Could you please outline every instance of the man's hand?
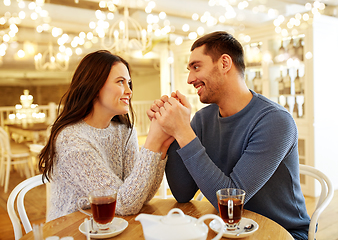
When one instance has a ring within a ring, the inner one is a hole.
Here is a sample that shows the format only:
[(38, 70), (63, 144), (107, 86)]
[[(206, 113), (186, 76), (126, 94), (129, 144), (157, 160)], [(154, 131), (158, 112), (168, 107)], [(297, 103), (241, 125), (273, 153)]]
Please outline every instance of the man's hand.
[[(196, 136), (190, 125), (190, 121), (191, 107), (185, 96), (178, 91), (176, 93), (172, 93), (171, 97), (166, 101), (162, 101), (162, 97), (161, 99), (162, 103), (156, 103), (153, 109), (159, 108), (159, 110), (154, 112), (153, 116), (157, 119), (163, 130), (169, 135), (173, 136), (177, 141), (181, 147), (185, 146), (187, 144), (195, 138)], [(163, 104), (163, 106), (158, 106)]]

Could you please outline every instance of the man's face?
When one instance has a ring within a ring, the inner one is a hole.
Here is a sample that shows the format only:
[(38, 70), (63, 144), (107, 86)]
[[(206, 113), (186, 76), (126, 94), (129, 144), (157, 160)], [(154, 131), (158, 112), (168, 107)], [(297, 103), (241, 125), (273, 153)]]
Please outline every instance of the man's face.
[(188, 78), (188, 84), (192, 84), (196, 89), (202, 103), (218, 103), (222, 95), (222, 90), (224, 87), (222, 75), (218, 66), (218, 60), (214, 64), (211, 57), (204, 54), (204, 50), (205, 46), (204, 45), (195, 49), (191, 52), (189, 63), (187, 68), (190, 72)]

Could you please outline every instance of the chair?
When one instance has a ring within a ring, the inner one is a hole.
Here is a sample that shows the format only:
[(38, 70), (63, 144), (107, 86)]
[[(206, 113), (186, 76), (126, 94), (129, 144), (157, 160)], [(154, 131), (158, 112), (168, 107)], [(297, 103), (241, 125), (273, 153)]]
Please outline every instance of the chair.
[(311, 217), (311, 218), (308, 235), (308, 240), (314, 240), (315, 238), (318, 219), (320, 215), (323, 211), (329, 204), (333, 198), (334, 192), (333, 186), (329, 178), (323, 173), (317, 169), (313, 167), (301, 164), (300, 165), (300, 174), (302, 174), (310, 176), (318, 180), (321, 186), (321, 191), (317, 205), (315, 210)]
[(44, 148), (44, 145), (40, 144), (29, 144), (29, 149), (31, 154), (33, 167), (36, 170), (34, 171), (38, 171), (38, 156), (43, 148)]
[(11, 165), (15, 165), (24, 164), (24, 170), (26, 177), (30, 177), (35, 175), (33, 167), (31, 163), (31, 157), (30, 152), (27, 146), (22, 144), (11, 143), (8, 133), (1, 127), (0, 128), (0, 168), (1, 186), (5, 185), (4, 190), (5, 194), (8, 190), (9, 180), (10, 175)]
[(44, 184), (42, 178), (42, 174), (32, 177), (27, 179), (23, 181), (14, 188), (10, 194), (7, 203), (7, 211), (13, 226), (15, 238), (15, 240), (20, 239), (23, 235), (20, 221), (16, 213), (14, 207), (16, 197), (17, 199), (17, 209), (22, 223), (24, 227), (26, 233), (32, 231), (32, 227), (25, 210), (24, 203), (24, 198), (26, 193), (33, 188), (38, 186)]
[[(329, 204), (333, 198), (334, 192), (333, 186), (329, 178), (323, 173), (317, 169), (313, 167), (307, 165), (299, 164), (300, 174), (307, 175), (312, 177), (319, 181), (321, 185), (321, 191), (317, 205), (315, 210), (311, 217), (311, 219), (308, 234), (308, 240), (314, 240), (315, 238), (317, 226), (318, 219), (320, 215), (323, 211)], [(200, 192), (198, 196), (197, 195), (196, 200), (200, 201), (202, 200), (204, 196), (202, 192)]]

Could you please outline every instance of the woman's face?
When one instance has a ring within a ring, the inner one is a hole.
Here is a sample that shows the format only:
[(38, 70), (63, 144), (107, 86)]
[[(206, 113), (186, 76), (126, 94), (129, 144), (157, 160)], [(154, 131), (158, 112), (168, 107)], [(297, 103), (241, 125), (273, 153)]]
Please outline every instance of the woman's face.
[(118, 63), (112, 66), (110, 73), (104, 85), (101, 89), (99, 93), (98, 99), (95, 103), (95, 107), (98, 107), (101, 114), (104, 113), (112, 116), (118, 115), (122, 115), (128, 113), (130, 100), (132, 93), (130, 86), (131, 79), (127, 68), (122, 62), (118, 62)]

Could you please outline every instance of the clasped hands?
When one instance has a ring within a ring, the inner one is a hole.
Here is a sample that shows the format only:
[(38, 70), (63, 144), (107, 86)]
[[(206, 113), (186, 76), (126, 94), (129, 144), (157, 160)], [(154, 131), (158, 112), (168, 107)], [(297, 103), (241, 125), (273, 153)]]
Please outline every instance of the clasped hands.
[(149, 110), (147, 110), (147, 114), (150, 120), (156, 119), (162, 130), (167, 134), (175, 138), (181, 147), (185, 146), (188, 143), (196, 136), (191, 127), (190, 122), (191, 106), (188, 101), (186, 97), (178, 91), (171, 93), (171, 98), (165, 95), (158, 99), (154, 101)]

